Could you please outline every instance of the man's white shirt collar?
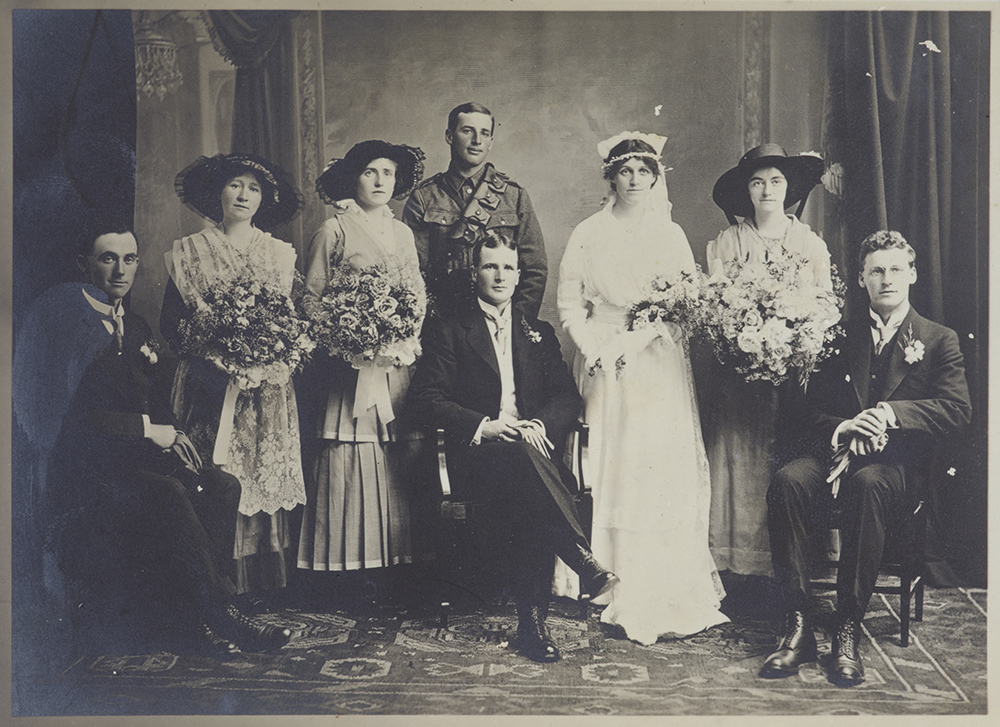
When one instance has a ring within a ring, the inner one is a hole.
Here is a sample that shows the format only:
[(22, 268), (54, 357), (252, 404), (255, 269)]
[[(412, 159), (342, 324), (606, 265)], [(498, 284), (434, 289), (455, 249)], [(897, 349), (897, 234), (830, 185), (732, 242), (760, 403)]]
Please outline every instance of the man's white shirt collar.
[(114, 326), (113, 319), (118, 319), (119, 326), (123, 329), (123, 308), (120, 298), (114, 306), (100, 301), (89, 295), (85, 289), (81, 289), (82, 294), (93, 309), (106, 318), (101, 321), (110, 334), (114, 334)]

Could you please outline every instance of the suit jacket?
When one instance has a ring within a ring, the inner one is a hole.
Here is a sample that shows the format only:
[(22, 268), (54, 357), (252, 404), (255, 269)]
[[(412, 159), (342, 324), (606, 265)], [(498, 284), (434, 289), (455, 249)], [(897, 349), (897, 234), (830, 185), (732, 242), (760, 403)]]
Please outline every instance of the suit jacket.
[[(453, 452), (460, 457), (467, 456), (470, 444), (484, 417), (497, 418), (501, 403), (501, 382), (498, 363), (485, 317), (477, 304), (450, 318), (431, 317), (425, 324), (422, 336), (423, 353), (411, 382), (408, 394), (407, 411), (416, 423), (445, 429)], [(548, 437), (559, 449), (582, 409), (582, 400), (560, 352), (559, 344), (552, 326), (514, 309), (510, 336), (518, 411), (523, 419), (538, 419), (544, 423)]]
[(175, 424), (169, 395), (175, 361), (168, 353), (157, 347), (149, 326), (140, 315), (126, 311), (123, 318), (124, 332), (121, 354), (110, 335), (107, 343), (87, 367), (73, 396), (52, 454), (48, 491), (49, 507), (53, 514), (82, 504), (81, 499), (87, 497), (87, 487), (95, 484), (95, 479), (105, 483), (114, 480), (116, 475), (142, 468), (168, 473), (184, 466), (175, 455), (163, 453), (144, 437), (143, 414), (148, 415), (152, 424)]
[[(922, 462), (930, 455), (938, 438), (959, 431), (970, 422), (971, 406), (957, 334), (953, 330), (922, 317), (911, 307), (896, 335), (889, 343), (887, 370), (880, 392), (873, 392), (871, 367), (873, 344), (870, 324), (868, 317), (845, 324), (846, 336), (840, 355), (831, 358), (811, 377), (805, 400), (807, 419), (814, 432), (828, 444), (837, 425), (868, 408), (870, 402), (886, 401), (895, 413), (899, 428), (890, 430), (886, 448), (865, 458), (865, 462), (882, 462), (910, 467)], [(919, 341), (924, 345), (923, 355), (919, 360), (907, 361), (904, 349), (907, 344)]]

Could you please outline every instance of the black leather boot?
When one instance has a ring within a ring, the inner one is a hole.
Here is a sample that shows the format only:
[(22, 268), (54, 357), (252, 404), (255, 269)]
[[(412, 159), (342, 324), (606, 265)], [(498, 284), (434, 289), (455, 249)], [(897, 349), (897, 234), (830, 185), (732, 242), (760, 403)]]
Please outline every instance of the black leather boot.
[(517, 609), (518, 620), (517, 647), (521, 654), (534, 661), (542, 663), (551, 663), (561, 660), (561, 654), (549, 635), (545, 625), (545, 614), (547, 608), (537, 605), (524, 605), (518, 604)]
[(859, 647), (861, 636), (861, 628), (859, 619), (841, 617), (834, 637), (832, 650), (833, 660), (833, 671), (830, 677), (837, 683), (848, 686), (852, 686), (864, 682), (864, 669), (860, 658)]
[(221, 613), (217, 614), (208, 624), (214, 632), (223, 638), (235, 642), (242, 652), (265, 652), (276, 651), (288, 643), (291, 637), (291, 629), (269, 624), (256, 624), (247, 616), (234, 606), (230, 605)]
[(620, 581), (619, 577), (602, 566), (594, 557), (589, 547), (584, 543), (575, 540), (568, 546), (557, 551), (557, 555), (575, 572), (581, 577), (581, 590), (594, 598), (606, 593), (615, 587)]
[(804, 611), (797, 610), (787, 613), (785, 630), (777, 650), (768, 657), (761, 670), (760, 676), (766, 678), (780, 678), (796, 674), (801, 664), (817, 661), (817, 645), (810, 621)]

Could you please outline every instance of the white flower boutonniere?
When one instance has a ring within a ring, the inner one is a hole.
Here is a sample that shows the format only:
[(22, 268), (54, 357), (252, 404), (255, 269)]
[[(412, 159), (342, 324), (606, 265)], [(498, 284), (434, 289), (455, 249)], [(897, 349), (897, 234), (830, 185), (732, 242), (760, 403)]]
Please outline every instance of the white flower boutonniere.
[(923, 359), (925, 350), (925, 346), (920, 340), (913, 337), (912, 323), (911, 323), (899, 344), (904, 353), (905, 362), (911, 365)]
[(521, 321), (522, 330), (531, 343), (536, 344), (540, 343), (542, 340), (541, 334), (530, 327), (525, 317), (522, 314)]
[(155, 350), (151, 347), (149, 343), (146, 343), (141, 346), (139, 350), (149, 360), (150, 364), (156, 364), (158, 360), (158, 356)]

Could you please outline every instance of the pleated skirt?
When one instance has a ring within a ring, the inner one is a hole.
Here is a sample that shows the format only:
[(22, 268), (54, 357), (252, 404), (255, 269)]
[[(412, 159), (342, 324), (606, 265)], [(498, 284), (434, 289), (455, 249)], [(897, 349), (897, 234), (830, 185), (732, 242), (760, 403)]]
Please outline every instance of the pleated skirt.
[(344, 442), (323, 440), (312, 469), (307, 476), (307, 501), (299, 540), (298, 567), (318, 571), (338, 571), (377, 568), (433, 558), (433, 509), (419, 485), (422, 439), (406, 439), (387, 442)]

